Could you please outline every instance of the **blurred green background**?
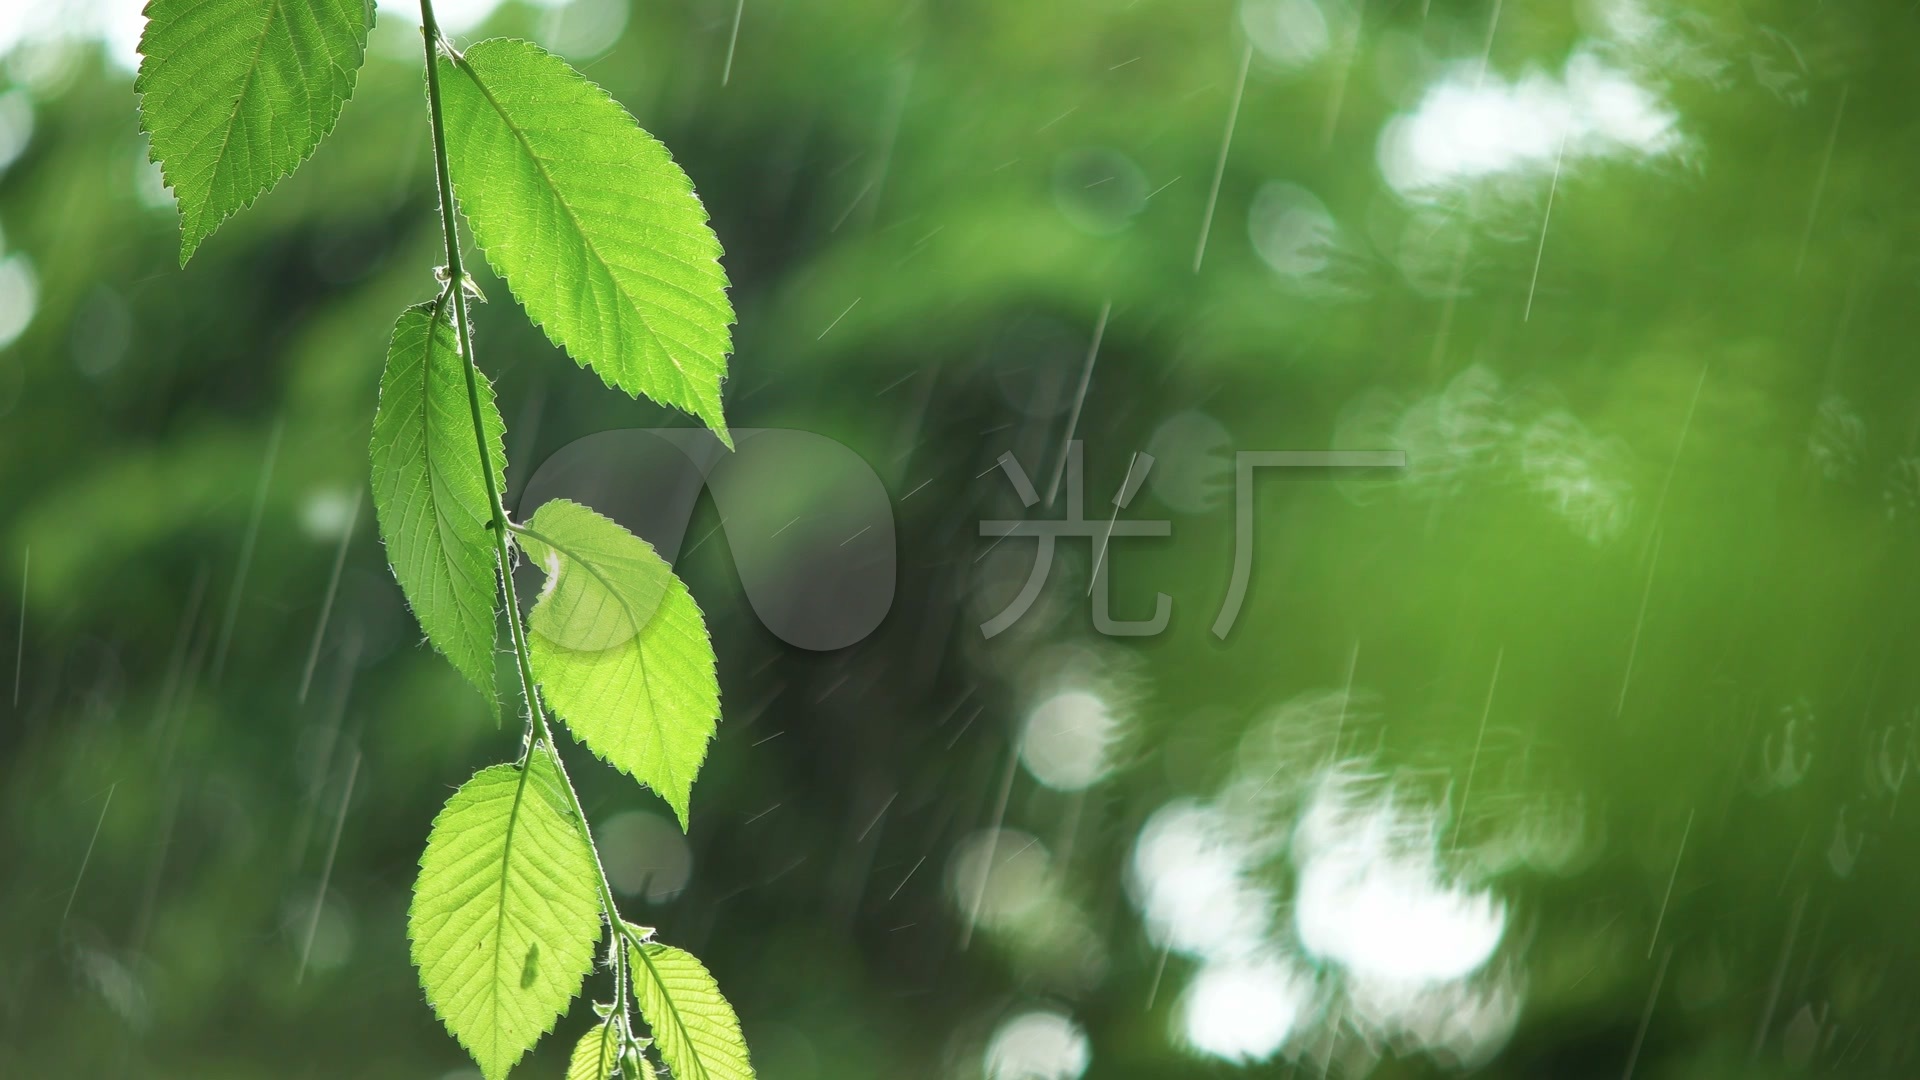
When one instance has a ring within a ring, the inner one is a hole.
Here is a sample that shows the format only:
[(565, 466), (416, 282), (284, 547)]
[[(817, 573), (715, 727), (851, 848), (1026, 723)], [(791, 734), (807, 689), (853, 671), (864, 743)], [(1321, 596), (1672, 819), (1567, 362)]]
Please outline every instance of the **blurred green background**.
[[(464, 0), (441, 11), (456, 36), (527, 35), (570, 57), (667, 143), (698, 185), (725, 246), (739, 322), (726, 408), (733, 425), (813, 430), (857, 450), (893, 493), (900, 571), (892, 613), (865, 642), (824, 655), (787, 647), (756, 619), (705, 501), (679, 560), (717, 639), (725, 714), (682, 840), (657, 798), (567, 748), (628, 913), (705, 958), (736, 1005), (763, 1077), (816, 1077), (1908, 1077), (1920, 1074), (1916, 816), (1916, 538), (1920, 525), (1920, 372), (1914, 362), (1920, 14), (1903, 2), (1175, 0), (931, 3), (908, 0)], [(0, 1076), (477, 1078), (421, 999), (403, 935), (409, 883), (434, 810), (475, 767), (511, 757), (517, 733), (418, 640), (361, 499), (380, 364), (398, 310), (433, 293), (437, 243), (414, 13), (382, 5), (356, 95), (318, 154), (177, 268), (174, 209), (138, 134), (130, 71), (135, 4), (8, 4), (0, 40)], [(477, 348), (507, 416), (513, 498), (543, 460), (588, 433), (688, 422), (607, 391), (530, 328), (499, 281), (483, 277)], [(1069, 432), (1085, 443), (1087, 518), (1102, 519), (1143, 451), (1154, 463), (1126, 518), (1171, 521), (1171, 537), (1063, 542), (1040, 602), (1005, 635), (981, 635), (1029, 572), (1032, 542), (981, 540), (981, 519), (1031, 517), (993, 463), (1010, 451), (1044, 489)], [(1211, 632), (1234, 560), (1236, 450), (1403, 449), (1406, 469), (1368, 477), (1264, 473), (1255, 480), (1252, 588), (1224, 640)], [(1097, 558), (1123, 620), (1172, 597), (1171, 625), (1151, 638), (1096, 634), (1088, 594)], [(580, 1004), (515, 1076), (554, 1076), (590, 1013)], [(831, 501), (829, 478), (783, 477), (768, 498)]]

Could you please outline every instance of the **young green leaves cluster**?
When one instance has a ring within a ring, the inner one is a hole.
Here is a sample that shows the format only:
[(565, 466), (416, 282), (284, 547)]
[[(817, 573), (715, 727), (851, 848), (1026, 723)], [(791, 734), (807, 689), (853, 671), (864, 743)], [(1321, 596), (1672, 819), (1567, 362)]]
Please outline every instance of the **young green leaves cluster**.
[[(435, 299), (407, 309), (394, 327), (372, 429), (372, 481), (378, 520), (395, 578), (428, 639), (481, 694), (495, 694), (499, 615), (504, 611), (527, 724), (520, 760), (483, 769), (458, 789), (432, 824), (409, 912), (409, 938), (428, 1001), (488, 1080), (501, 1080), (564, 1013), (602, 956), (615, 985), (571, 1055), (568, 1080), (652, 1079), (651, 1052), (680, 1080), (748, 1080), (753, 1075), (738, 1020), (703, 965), (621, 917), (547, 720), (546, 706), (595, 754), (660, 794), (686, 828), (691, 789), (720, 716), (714, 653), (699, 607), (665, 561), (644, 541), (587, 507), (555, 500), (518, 525), (504, 509), (504, 422), (474, 355), (455, 207), (514, 296), (554, 342), (613, 387), (691, 412), (728, 440), (720, 400), (733, 318), (717, 241), (687, 175), (614, 99), (560, 59), (525, 41), (489, 39), (461, 53), (441, 38), (429, 0), (421, 0), (428, 100), (447, 261)], [(373, 18), (369, 0), (151, 0), (138, 80), (143, 129), (181, 208), (183, 264), (217, 227), (296, 168), (330, 131), (353, 87)], [(523, 618), (511, 573), (516, 548), (545, 572), (545, 587)]]

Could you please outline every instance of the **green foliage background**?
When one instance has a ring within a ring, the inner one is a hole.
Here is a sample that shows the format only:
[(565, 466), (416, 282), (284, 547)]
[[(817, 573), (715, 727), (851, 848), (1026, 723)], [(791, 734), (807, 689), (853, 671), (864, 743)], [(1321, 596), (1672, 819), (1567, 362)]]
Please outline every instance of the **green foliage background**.
[[(1169, 1033), (1188, 963), (1150, 942), (1122, 885), (1138, 828), (1166, 800), (1214, 793), (1258, 718), (1355, 674), (1374, 699), (1380, 762), (1455, 778), (1475, 768), (1476, 831), (1527, 818), (1540, 791), (1578, 800), (1587, 853), (1571, 867), (1505, 870), (1488, 881), (1513, 907), (1499, 962), (1525, 983), (1520, 1024), (1484, 1076), (1619, 1075), (1641, 1030), (1655, 922), (1673, 965), (1637, 1060), (1642, 1076), (1910, 1075), (1920, 1050), (1915, 813), (1873, 777), (1920, 707), (1913, 600), (1920, 386), (1913, 362), (1920, 21), (1899, 5), (1699, 3), (1661, 7), (1673, 59), (1655, 68), (1688, 146), (1648, 162), (1569, 157), (1540, 250), (1544, 186), (1478, 187), (1425, 219), (1381, 181), (1376, 136), (1435, 77), (1413, 50), (1477, 63), (1493, 4), (1367, 5), (1352, 67), (1251, 68), (1201, 270), (1191, 264), (1243, 45), (1234, 9), (1214, 2), (901, 4), (892, 0), (747, 0), (728, 73), (732, 3), (636, 3), (616, 44), (580, 64), (675, 152), (715, 219), (740, 320), (725, 407), (735, 427), (804, 427), (858, 449), (894, 491), (902, 578), (890, 620), (867, 642), (833, 655), (792, 651), (758, 625), (720, 541), (680, 561), (719, 647), (723, 718), (692, 807), (693, 880), (677, 899), (633, 912), (703, 959), (737, 1008), (763, 1077), (975, 1075), (996, 1019), (1035, 1002), (1068, 1009), (1090, 1034), (1094, 1077), (1225, 1075)], [(414, 29), (383, 10), (352, 102), (314, 158), (179, 265), (177, 218), (145, 162), (128, 74), (83, 45), (15, 52), (0, 88), (30, 109), (32, 136), (0, 176), (0, 255), (31, 260), (33, 321), (0, 355), (0, 627), (26, 606), (20, 694), (0, 732), (0, 1076), (435, 1077), (466, 1067), (422, 1001), (404, 937), (408, 885), (431, 817), (462, 778), (502, 756), (502, 721), (417, 640), (362, 501), (311, 686), (301, 693), (345, 514), (364, 487), (371, 413), (394, 312), (430, 297), (438, 243)], [(1598, 541), (1521, 467), (1452, 468), (1459, 446), (1384, 429), (1412, 463), (1396, 484), (1264, 484), (1253, 595), (1225, 643), (1208, 634), (1232, 556), (1232, 499), (1176, 515), (1167, 540), (1114, 546), (1116, 613), (1175, 597), (1173, 626), (1157, 639), (1098, 642), (1086, 624), (1087, 555), (1062, 555), (1058, 595), (1008, 640), (980, 641), (978, 520), (1016, 512), (991, 464), (1008, 449), (1042, 477), (1071, 398), (1091, 327), (1112, 303), (1083, 416), (1092, 517), (1169, 415), (1203, 411), (1243, 450), (1326, 447), (1368, 400), (1451, 397), (1497, 416), (1568, 414), (1595, 440), (1632, 509)], [(1015, 773), (1004, 820), (1046, 838), (1104, 972), (1079, 986), (1052, 976), (1045, 941), (964, 932), (942, 870), (956, 844), (994, 819), (1011, 736), (1032, 706), (1039, 646), (1090, 641), (1123, 677), (1131, 722), (1116, 775), (1077, 801)], [(510, 505), (536, 463), (587, 432), (685, 422), (575, 369), (484, 275), (477, 333), (508, 424)], [(1260, 257), (1247, 223), (1271, 180), (1312, 189), (1349, 237), (1337, 291), (1302, 294)], [(1489, 51), (1490, 78), (1559, 70), (1594, 32), (1591, 8), (1507, 4)], [(594, 819), (658, 803), (610, 769), (574, 770)], [(1407, 274), (1403, 234), (1430, 227), (1443, 284), (1462, 249), (1457, 297)], [(590, 1016), (578, 1008), (515, 1074), (558, 1076)], [(1104, 203), (1102, 166), (1090, 148), (1123, 154), (1154, 193), (1138, 203)], [(1808, 769), (1783, 791), (1757, 781), (1788, 738)], [(539, 38), (544, 12), (508, 3), (485, 30)], [(1379, 1063), (1375, 1076), (1445, 1072), (1415, 1053)], [(328, 901), (304, 961), (315, 888), (330, 861)], [(1807, 1050), (1786, 1035), (1801, 1012), (1820, 1019)], [(1479, 726), (1496, 655), (1502, 676), (1484, 737)]]

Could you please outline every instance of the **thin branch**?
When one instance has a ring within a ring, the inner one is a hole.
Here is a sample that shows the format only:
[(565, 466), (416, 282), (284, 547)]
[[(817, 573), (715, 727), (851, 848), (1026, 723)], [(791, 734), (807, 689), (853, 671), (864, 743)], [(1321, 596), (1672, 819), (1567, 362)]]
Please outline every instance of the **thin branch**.
[(560, 777), (572, 812), (579, 822), (593, 859), (603, 913), (616, 940), (621, 936), (624, 921), (618, 912), (609, 881), (593, 841), (585, 812), (556, 747), (537, 691), (514, 581), (508, 537), (509, 525), (485, 434), (477, 365), (472, 346), (464, 288), (465, 274), (461, 255), (446, 140), (436, 47), (451, 49), (442, 38), (430, 0), (420, 0), (433, 148), (449, 281), (444, 296), (453, 300), (458, 341), (464, 368), (468, 402), (491, 513), (487, 529), (491, 533), (520, 683), (528, 718), (528, 753), (535, 742), (543, 743)]

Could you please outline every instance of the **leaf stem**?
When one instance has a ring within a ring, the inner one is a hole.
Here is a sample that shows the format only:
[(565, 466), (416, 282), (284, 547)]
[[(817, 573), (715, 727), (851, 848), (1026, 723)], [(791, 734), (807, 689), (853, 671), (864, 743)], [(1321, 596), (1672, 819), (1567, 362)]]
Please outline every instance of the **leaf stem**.
[[(491, 532), (520, 684), (528, 715), (527, 753), (533, 752), (536, 743), (544, 745), (553, 762), (593, 858), (600, 899), (610, 932), (619, 941), (626, 926), (618, 911), (610, 883), (593, 842), (586, 815), (555, 744), (539, 698), (514, 583), (508, 536), (510, 527), (485, 434), (477, 365), (472, 347), (454, 197), (448, 157), (436, 49), (445, 46), (430, 0), (420, 0), (432, 142), (451, 297), (476, 443), (489, 502)], [(619, 966), (619, 982), (626, 983), (624, 961)]]
[(446, 144), (440, 83), (436, 52), (441, 37), (430, 0), (420, 0), (430, 118), (441, 219), (449, 279), (447, 286), (453, 305), (471, 415), (489, 506), (490, 528), (507, 603), (508, 618), (523, 694), (533, 724), (541, 716), (518, 611), (507, 543), (507, 519), (482, 418), (483, 411), (478, 386), (479, 375), (473, 351), (464, 286), (465, 279)]

